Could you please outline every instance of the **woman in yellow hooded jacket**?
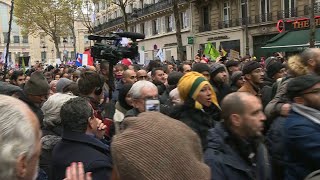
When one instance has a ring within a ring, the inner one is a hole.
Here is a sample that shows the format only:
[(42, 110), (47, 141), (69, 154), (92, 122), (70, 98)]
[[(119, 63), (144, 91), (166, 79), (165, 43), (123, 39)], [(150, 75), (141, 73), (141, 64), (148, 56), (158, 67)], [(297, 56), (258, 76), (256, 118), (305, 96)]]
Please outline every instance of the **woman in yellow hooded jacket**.
[(204, 150), (207, 145), (207, 134), (209, 129), (214, 127), (215, 121), (220, 121), (220, 112), (221, 112), (216, 95), (212, 87), (205, 77), (201, 74), (197, 72), (192, 71), (192, 72), (187, 73), (180, 79), (177, 87), (181, 98), (185, 102), (180, 106), (176, 106), (170, 114), (171, 117), (181, 121), (185, 123), (197, 133), (200, 137), (203, 149)]

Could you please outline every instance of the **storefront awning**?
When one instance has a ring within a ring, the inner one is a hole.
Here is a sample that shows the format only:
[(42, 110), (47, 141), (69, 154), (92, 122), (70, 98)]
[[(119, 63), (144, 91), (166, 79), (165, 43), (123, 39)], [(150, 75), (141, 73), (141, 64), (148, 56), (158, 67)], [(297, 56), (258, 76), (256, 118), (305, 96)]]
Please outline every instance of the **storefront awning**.
[[(293, 31), (289, 31), (281, 33), (270, 39), (264, 47), (260, 47), (264, 50), (271, 52), (286, 52), (301, 51), (309, 47), (309, 43), (310, 31), (308, 28), (307, 30)], [(316, 29), (315, 35), (315, 39), (316, 41), (315, 45), (318, 46), (320, 45), (320, 29)]]

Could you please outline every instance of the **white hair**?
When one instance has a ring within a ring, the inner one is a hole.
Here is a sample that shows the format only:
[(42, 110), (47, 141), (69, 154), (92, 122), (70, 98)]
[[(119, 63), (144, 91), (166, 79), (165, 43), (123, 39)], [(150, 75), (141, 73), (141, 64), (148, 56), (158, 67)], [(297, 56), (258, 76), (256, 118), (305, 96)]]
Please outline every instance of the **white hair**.
[(48, 99), (43, 105), (41, 109), (42, 109), (44, 116), (44, 121), (43, 119), (44, 126), (52, 126), (54, 127), (60, 124), (61, 124), (61, 120), (60, 113), (61, 108), (64, 103), (73, 98), (78, 97), (71, 94), (66, 94), (56, 93), (48, 98)]
[(0, 161), (1, 159), (0, 168), (0, 179), (17, 179), (16, 174), (16, 162), (19, 156), (26, 155), (28, 161), (34, 153), (36, 140), (35, 134), (35, 130), (32, 126), (31, 122), (27, 118), (31, 116), (27, 114), (29, 107), (19, 100), (9, 96), (0, 95), (0, 115)]
[(152, 82), (144, 80), (140, 80), (142, 81), (138, 81), (135, 83), (133, 85), (129, 91), (128, 94), (131, 95), (132, 98), (136, 99), (141, 97), (142, 96), (141, 91), (144, 88), (148, 88), (157, 90), (157, 88)]

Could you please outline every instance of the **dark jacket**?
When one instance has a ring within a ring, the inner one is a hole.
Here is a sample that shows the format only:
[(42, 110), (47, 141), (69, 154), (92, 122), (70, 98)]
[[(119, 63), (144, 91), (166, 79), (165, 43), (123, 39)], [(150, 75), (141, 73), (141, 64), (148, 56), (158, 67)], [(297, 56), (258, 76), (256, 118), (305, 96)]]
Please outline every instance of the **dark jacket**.
[[(244, 159), (240, 152), (238, 146), (236, 148), (235, 144), (236, 141), (233, 140), (235, 136), (233, 136), (227, 131), (222, 123), (217, 123), (215, 128), (209, 130), (208, 141), (208, 147), (205, 152), (204, 156), (206, 164), (211, 168), (212, 180), (256, 180), (254, 179), (262, 180), (272, 179), (271, 178), (270, 166), (268, 160), (268, 154), (266, 149), (262, 143), (257, 143), (255, 150), (255, 163), (250, 163), (248, 159)], [(249, 151), (247, 150), (249, 146), (242, 146), (241, 150), (251, 155), (253, 151)], [(256, 167), (253, 165), (256, 164)]]
[(158, 90), (158, 93), (160, 97), (166, 90), (166, 86), (161, 82), (158, 82), (154, 81), (151, 83), (155, 84)]
[(210, 82), (213, 87), (217, 97), (218, 101), (219, 105), (220, 104), (223, 98), (227, 95), (232, 92), (230, 86), (224, 83), (217, 83), (211, 80)]
[(65, 176), (65, 171), (68, 166), (73, 162), (83, 162), (85, 172), (92, 172), (92, 178), (96, 180), (106, 179), (110, 179), (111, 175), (112, 165), (109, 147), (93, 136), (81, 133), (74, 132), (64, 131), (62, 136), (62, 140), (56, 145), (53, 151), (52, 158), (52, 169), (53, 175), (55, 180), (62, 180)]
[(284, 134), (284, 124), (287, 118), (280, 116), (278, 118), (274, 119), (272, 124), (266, 135), (266, 145), (268, 149), (271, 159), (273, 178), (275, 180), (283, 180), (284, 178), (284, 172), (285, 164), (284, 157), (285, 153)]
[(175, 106), (171, 113), (170, 112), (170, 117), (179, 120), (183, 122), (196, 132), (199, 136), (200, 137), (203, 149), (207, 148), (207, 137), (208, 131), (209, 129), (214, 127), (215, 122), (220, 120), (220, 109), (216, 107), (212, 104), (213, 105), (209, 108), (212, 110), (208, 111), (200, 110), (189, 106), (185, 104), (181, 106)]
[(39, 121), (41, 129), (45, 128), (44, 127), (43, 121), (44, 117), (43, 113), (40, 107), (32, 102), (24, 93), (21, 97), (20, 95), (20, 100), (21, 100), (26, 103), (29, 107), (36, 115)]
[(266, 107), (268, 103), (272, 100), (273, 96), (272, 98), (272, 92), (273, 88), (272, 88), (275, 81), (273, 79), (266, 77), (265, 76), (263, 87), (262, 85), (261, 94), (262, 97), (261, 98), (263, 106), (264, 107)]
[(314, 171), (320, 169), (320, 125), (315, 123), (303, 116), (291, 110), (284, 127), (285, 127), (285, 135), (284, 133), (286, 149), (285, 156), (286, 162), (288, 163), (285, 174), (285, 179), (295, 180), (296, 179), (298, 180), (303, 179), (309, 174)]
[(41, 139), (42, 145), (40, 160), (39, 165), (40, 163), (40, 168), (45, 171), (45, 172), (49, 178), (50, 179), (52, 179), (52, 174), (50, 170), (51, 169), (52, 159), (52, 152), (55, 146), (59, 141), (60, 143), (62, 132), (62, 127), (60, 126), (53, 127), (49, 126), (43, 129), (42, 132), (43, 135)]

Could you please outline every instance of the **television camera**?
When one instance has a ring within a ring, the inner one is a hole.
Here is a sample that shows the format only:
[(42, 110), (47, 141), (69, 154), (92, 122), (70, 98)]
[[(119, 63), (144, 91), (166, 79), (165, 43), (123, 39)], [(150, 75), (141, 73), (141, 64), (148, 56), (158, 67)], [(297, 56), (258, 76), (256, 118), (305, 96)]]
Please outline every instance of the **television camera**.
[[(106, 36), (90, 35), (87, 39), (96, 41), (93, 47), (91, 47), (91, 56), (96, 60), (102, 62), (100, 61), (105, 61), (109, 62), (109, 79), (108, 83), (109, 87), (109, 100), (112, 100), (112, 92), (115, 88), (114, 86), (113, 67), (116, 63), (124, 58), (136, 59), (134, 58), (139, 55), (138, 54), (138, 46), (136, 40), (139, 39), (144, 39), (145, 35), (144, 34), (129, 32), (113, 32), (110, 36)], [(132, 41), (132, 43), (127, 45), (122, 45), (121, 42), (124, 38), (130, 38)]]
[[(109, 64), (115, 65), (118, 61), (124, 59), (122, 58), (127, 58), (134, 59), (138, 54), (138, 46), (136, 40), (139, 39), (144, 39), (145, 35), (144, 34), (129, 32), (114, 32), (109, 36), (104, 36), (92, 35), (88, 36), (89, 40), (94, 40), (96, 41), (94, 45), (91, 49), (91, 56), (98, 60), (98, 61), (105, 60), (109, 62)], [(124, 46), (121, 42), (123, 38), (130, 38), (132, 41), (132, 43)], [(102, 43), (103, 39), (104, 40), (108, 43)]]

